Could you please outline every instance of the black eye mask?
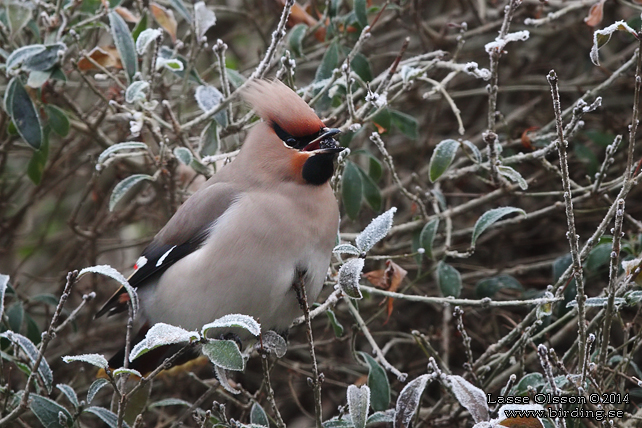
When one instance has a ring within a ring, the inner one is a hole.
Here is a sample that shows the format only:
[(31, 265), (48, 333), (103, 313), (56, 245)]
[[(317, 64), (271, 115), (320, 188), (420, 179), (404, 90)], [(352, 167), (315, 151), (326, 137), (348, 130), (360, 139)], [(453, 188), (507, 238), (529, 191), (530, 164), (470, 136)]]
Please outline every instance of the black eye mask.
[(300, 137), (295, 137), (291, 135), (285, 131), (276, 123), (272, 123), (272, 127), (275, 132), (280, 139), (286, 144), (290, 147), (300, 150), (304, 149), (310, 142), (319, 137), (323, 131), (323, 127), (316, 133), (311, 135)]

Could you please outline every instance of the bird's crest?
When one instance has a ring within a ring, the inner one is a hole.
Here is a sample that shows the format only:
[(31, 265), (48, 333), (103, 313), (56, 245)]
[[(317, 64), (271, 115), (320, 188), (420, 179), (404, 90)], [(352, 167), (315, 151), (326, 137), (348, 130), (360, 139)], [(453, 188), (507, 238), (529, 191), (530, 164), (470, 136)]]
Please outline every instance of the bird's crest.
[(315, 134), (325, 126), (311, 107), (291, 89), (278, 80), (271, 81), (257, 80), (249, 84), (243, 95), (244, 99), (251, 105), (259, 116), (269, 123), (275, 123), (289, 134), (296, 137), (306, 136)]

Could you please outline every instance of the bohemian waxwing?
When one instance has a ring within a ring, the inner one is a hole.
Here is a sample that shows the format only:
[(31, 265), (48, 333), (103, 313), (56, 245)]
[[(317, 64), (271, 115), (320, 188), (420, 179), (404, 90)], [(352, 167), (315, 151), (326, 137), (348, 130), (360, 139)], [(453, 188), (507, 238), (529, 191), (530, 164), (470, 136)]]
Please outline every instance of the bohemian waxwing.
[[(303, 274), (310, 303), (319, 296), (327, 271), (339, 224), (339, 209), (329, 182), (333, 173), (335, 157), (342, 149), (332, 137), (340, 131), (327, 128), (311, 108), (287, 86), (277, 81), (255, 81), (242, 94), (263, 120), (250, 130), (237, 157), (222, 168), (183, 204), (154, 238), (137, 261), (129, 281), (138, 291), (145, 321), (150, 325), (162, 322), (193, 330), (227, 314), (237, 313), (252, 316), (261, 323), (263, 331), (286, 332), (292, 322), (301, 312), (293, 285), (299, 274)], [(95, 316), (127, 310), (128, 295), (121, 287)]]

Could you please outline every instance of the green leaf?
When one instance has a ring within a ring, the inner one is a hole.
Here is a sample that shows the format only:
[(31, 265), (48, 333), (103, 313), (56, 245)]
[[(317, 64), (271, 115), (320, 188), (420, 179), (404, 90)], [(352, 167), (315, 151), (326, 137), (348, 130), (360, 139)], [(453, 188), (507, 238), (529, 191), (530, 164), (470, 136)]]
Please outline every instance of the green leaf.
[(358, 21), (362, 28), (368, 25), (367, 15), (366, 10), (367, 5), (366, 4), (366, 0), (354, 0), (354, 11)]
[(145, 93), (149, 88), (149, 83), (145, 81), (135, 81), (128, 86), (125, 92), (125, 101), (130, 104), (139, 101), (145, 101), (147, 97)]
[(10, 38), (14, 37), (31, 21), (33, 10), (31, 4), (18, 2), (5, 2), (6, 6), (6, 15), (10, 32)]
[(190, 165), (193, 159), (193, 157), (191, 151), (185, 147), (176, 147), (173, 152), (177, 159), (185, 165)]
[(369, 370), (367, 383), (371, 391), (371, 406), (374, 411), (383, 411), (389, 409), (390, 397), (390, 387), (388, 378), (384, 369), (380, 366), (378, 362), (368, 354), (360, 351), (359, 354), (364, 360), (368, 366)]
[(127, 25), (121, 16), (116, 11), (111, 11), (109, 14), (110, 25), (113, 39), (120, 56), (122, 64), (127, 76), (129, 83), (133, 82), (133, 78), (137, 70), (137, 57), (134, 40)]
[(458, 141), (451, 139), (446, 139), (437, 144), (430, 159), (429, 168), (429, 178), (431, 182), (435, 182), (448, 168), (452, 162), (455, 156), (457, 150), (460, 145)]
[(343, 336), (344, 332), (344, 328), (341, 323), (337, 320), (336, 315), (331, 309), (327, 309), (329, 310), (326, 310), (326, 315), (327, 315), (336, 337), (340, 337)]
[(76, 362), (78, 361), (90, 364), (103, 369), (107, 369), (109, 366), (107, 359), (103, 355), (99, 354), (81, 354), (83, 355), (67, 356), (63, 356), (62, 358), (64, 362), (68, 364), (72, 362)]
[(48, 70), (55, 66), (59, 61), (62, 55), (67, 48), (63, 42), (50, 45), (46, 45), (45, 49), (32, 55), (25, 59), (22, 65), (22, 69), (29, 71), (43, 71)]
[(605, 243), (598, 245), (591, 250), (585, 262), (585, 266), (587, 270), (593, 271), (597, 271), (603, 266), (609, 263), (612, 250), (612, 243)]
[(210, 339), (206, 344), (202, 345), (202, 353), (207, 356), (213, 364), (228, 370), (243, 371), (245, 367), (245, 361), (236, 343), (231, 340), (216, 340)]
[(316, 72), (315, 77), (316, 82), (326, 79), (331, 78), (334, 70), (338, 67), (339, 61), (339, 47), (337, 42), (333, 41), (329, 46), (326, 51)]
[(124, 150), (143, 149), (147, 149), (147, 144), (140, 142), (121, 142), (113, 145), (104, 150), (99, 156), (97, 160), (97, 166), (102, 164), (113, 154), (119, 151)]
[(19, 333), (21, 329), (23, 323), (24, 315), (24, 307), (22, 301), (16, 301), (13, 305), (8, 308), (6, 312), (9, 329), (14, 332)]
[(511, 167), (502, 165), (497, 167), (498, 173), (504, 177), (508, 178), (510, 181), (518, 183), (520, 189), (525, 190), (529, 187), (526, 181), (519, 172)]
[(9, 103), (6, 107), (8, 112), (11, 116), (18, 132), (23, 139), (33, 148), (37, 150), (41, 147), (44, 137), (40, 118), (35, 105), (17, 76), (10, 81), (8, 86), (5, 101)]
[[(0, 337), (4, 337), (19, 346), (26, 356), (27, 355), (32, 365), (35, 363), (38, 357), (39, 353), (38, 349), (35, 344), (26, 337), (16, 332), (9, 330), (0, 334)], [(50, 368), (50, 367), (45, 358), (42, 358), (38, 369), (38, 374), (44, 385), (47, 392), (51, 394), (53, 382), (53, 373)]]
[(526, 396), (529, 392), (529, 386), (538, 391), (545, 383), (543, 375), (539, 373), (528, 373), (520, 379), (520, 381), (515, 385), (511, 391), (511, 393), (520, 396)]
[(371, 177), (367, 173), (357, 166), (358, 170), (361, 175), (363, 188), (363, 195), (365, 199), (368, 204), (375, 212), (379, 212), (381, 210), (382, 202), (382, 196), (380, 191), (378, 187)]
[(255, 401), (251, 408), (250, 417), (250, 423), (256, 425), (267, 427), (269, 427), (269, 420), (267, 415), (264, 409)]
[(45, 428), (54, 428), (71, 427), (73, 423), (73, 418), (67, 409), (50, 399), (37, 394), (30, 394), (30, 408)]
[(102, 378), (98, 378), (100, 379), (95, 380), (90, 386), (87, 393), (87, 403), (91, 403), (91, 402), (100, 389), (110, 383), (108, 379)]
[(298, 57), (303, 57), (303, 52), (302, 43), (307, 31), (308, 26), (302, 23), (296, 25), (290, 30), (290, 34), (288, 40), (288, 44), (291, 51)]
[(379, 133), (383, 133), (389, 131), (391, 127), (391, 116), (390, 112), (388, 108), (384, 108), (374, 116), (373, 116), (372, 120), (374, 124), (378, 125)]
[(152, 181), (155, 179), (151, 176), (146, 174), (135, 174), (119, 182), (113, 190), (110, 198), (109, 205), (109, 210), (113, 211), (117, 203), (137, 184), (143, 181)]
[(399, 111), (394, 110), (390, 110), (390, 114), (392, 123), (395, 126), (405, 135), (414, 140), (418, 139), (418, 124), (415, 118)]
[(77, 409), (81, 406), (80, 405), (78, 398), (73, 388), (66, 384), (57, 384), (56, 386), (69, 400), (76, 410)]
[(433, 259), (433, 254), (432, 252), (434, 239), (439, 225), (439, 219), (435, 218), (426, 224), (423, 228), (420, 235), (420, 245), (425, 251), (424, 255), (430, 259)]
[(48, 122), (52, 130), (62, 137), (66, 137), (69, 133), (70, 127), (70, 122), (65, 112), (61, 109), (53, 105), (49, 104), (44, 107), (48, 117)]
[[(226, 70), (228, 77), (230, 83), (237, 89), (244, 84), (247, 79), (240, 73), (236, 70), (228, 68), (226, 68)], [(203, 84), (205, 83), (200, 83)]]
[(365, 82), (369, 82), (373, 80), (372, 69), (369, 61), (362, 53), (357, 53), (352, 59), (350, 63), (351, 69)]
[[(83, 410), (83, 413), (89, 413), (99, 417), (105, 424), (111, 428), (118, 428), (118, 417), (116, 414), (105, 408), (93, 406), (87, 408)], [(127, 423), (123, 422), (123, 426), (129, 427)]]
[(9, 72), (17, 68), (21, 67), (23, 63), (31, 57), (46, 50), (45, 46), (41, 44), (36, 44), (32, 45), (23, 46), (14, 50), (7, 58), (5, 64), (6, 72)]
[(162, 407), (171, 406), (176, 406), (191, 407), (192, 403), (189, 402), (181, 399), (173, 398), (170, 398), (166, 399), (160, 400), (149, 405), (150, 408)]
[(185, 6), (184, 2), (181, 0), (170, 0), (171, 5), (187, 22), (191, 24), (192, 22), (192, 17), (190, 13)]
[(526, 212), (521, 209), (513, 207), (501, 207), (499, 208), (491, 209), (483, 214), (477, 221), (474, 226), (471, 242), (471, 247), (474, 249), (477, 238), (487, 229), (503, 217), (512, 213), (518, 213), (526, 216)]
[(132, 37), (135, 42), (137, 42), (139, 37), (141, 33), (147, 29), (148, 25), (148, 14), (144, 12), (132, 31)]
[(497, 276), (483, 279), (477, 282), (475, 292), (476, 296), (480, 298), (488, 297), (492, 297), (501, 289), (506, 289), (523, 290), (522, 285), (513, 277), (509, 275), (499, 275)]
[(360, 174), (356, 165), (350, 161), (346, 161), (346, 162), (342, 177), (342, 188), (341, 188), (343, 204), (347, 215), (352, 219), (356, 219), (359, 212), (363, 195), (363, 186)]
[(430, 377), (428, 374), (424, 374), (408, 383), (402, 390), (397, 400), (395, 408), (395, 417), (393, 427), (398, 428), (408, 428), (411, 426), (411, 422), (418, 408), (421, 397)]
[(368, 173), (372, 179), (376, 182), (379, 181), (383, 173), (382, 165), (380, 161), (372, 155), (369, 160), (369, 168)]
[(37, 89), (42, 87), (49, 79), (53, 71), (47, 70), (45, 71), (30, 71), (28, 79), (26, 85), (31, 88)]
[(215, 154), (218, 152), (220, 144), (220, 139), (218, 127), (216, 121), (211, 121), (203, 130), (200, 137), (199, 152), (202, 156), (210, 156)]
[(438, 263), (437, 270), (437, 280), (443, 296), (447, 297), (451, 296), (457, 298), (460, 294), (462, 285), (460, 273), (453, 267), (447, 264), (443, 260)]
[(467, 140), (465, 140), (464, 139), (462, 148), (464, 151), (466, 153), (471, 157), (474, 162), (478, 164), (481, 163), (482, 159), (482, 155), (479, 149), (471, 142)]
[(48, 156), (48, 144), (44, 144), (40, 150), (34, 151), (27, 167), (27, 174), (34, 184), (38, 185), (41, 181), (42, 175), (45, 169), (46, 163)]

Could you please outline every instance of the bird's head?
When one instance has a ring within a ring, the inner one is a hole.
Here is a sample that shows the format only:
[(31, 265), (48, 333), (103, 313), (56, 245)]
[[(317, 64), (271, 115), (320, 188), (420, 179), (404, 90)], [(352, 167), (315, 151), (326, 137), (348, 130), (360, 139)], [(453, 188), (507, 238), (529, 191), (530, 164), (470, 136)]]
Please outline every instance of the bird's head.
[(253, 152), (253, 156), (259, 156), (263, 167), (278, 174), (282, 179), (298, 181), (306, 184), (319, 185), (326, 183), (332, 176), (334, 169), (334, 159), (343, 149), (334, 138), (340, 131), (336, 129), (327, 128), (313, 110), (293, 91), (281, 82), (277, 80), (271, 82), (260, 80), (252, 83), (244, 93), (244, 97), (252, 106), (256, 112), (265, 122), (254, 128), (243, 145)]

